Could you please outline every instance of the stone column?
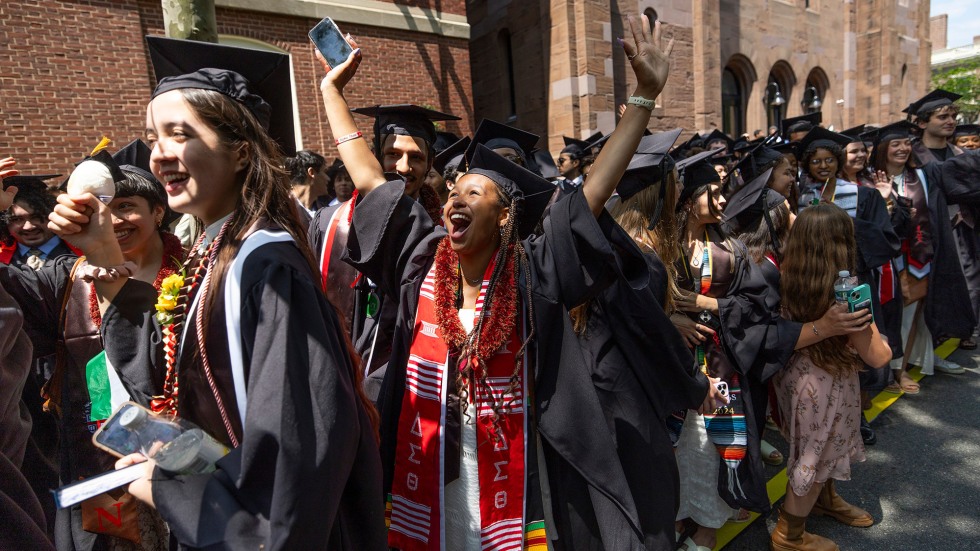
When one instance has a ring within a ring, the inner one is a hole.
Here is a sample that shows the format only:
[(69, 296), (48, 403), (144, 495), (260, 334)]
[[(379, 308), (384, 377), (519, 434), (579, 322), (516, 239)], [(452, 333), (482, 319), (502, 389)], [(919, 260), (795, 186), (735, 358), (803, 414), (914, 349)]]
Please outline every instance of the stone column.
[(693, 30), (694, 123), (695, 129), (707, 129), (714, 126), (721, 127), (721, 80), (722, 70), (720, 58), (720, 9), (719, 0), (692, 0)]

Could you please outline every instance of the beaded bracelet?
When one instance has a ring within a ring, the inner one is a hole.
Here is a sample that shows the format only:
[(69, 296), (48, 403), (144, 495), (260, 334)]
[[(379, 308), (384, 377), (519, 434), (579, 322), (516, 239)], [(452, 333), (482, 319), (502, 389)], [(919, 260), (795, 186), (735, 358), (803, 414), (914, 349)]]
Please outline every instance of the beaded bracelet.
[(339, 145), (346, 142), (359, 138), (363, 136), (362, 132), (358, 131), (335, 139), (335, 145)]

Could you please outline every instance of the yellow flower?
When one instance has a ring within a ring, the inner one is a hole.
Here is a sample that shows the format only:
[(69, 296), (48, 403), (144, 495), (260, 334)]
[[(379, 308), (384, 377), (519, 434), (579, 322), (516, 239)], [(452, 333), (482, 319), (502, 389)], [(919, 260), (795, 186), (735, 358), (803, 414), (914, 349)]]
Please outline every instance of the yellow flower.
[(161, 313), (166, 313), (171, 311), (177, 306), (177, 301), (175, 296), (167, 295), (161, 295), (158, 300), (155, 306), (156, 310)]
[(182, 275), (178, 273), (176, 273), (165, 278), (161, 283), (161, 295), (165, 294), (175, 296), (179, 293), (179, 289), (184, 285), (184, 279)]

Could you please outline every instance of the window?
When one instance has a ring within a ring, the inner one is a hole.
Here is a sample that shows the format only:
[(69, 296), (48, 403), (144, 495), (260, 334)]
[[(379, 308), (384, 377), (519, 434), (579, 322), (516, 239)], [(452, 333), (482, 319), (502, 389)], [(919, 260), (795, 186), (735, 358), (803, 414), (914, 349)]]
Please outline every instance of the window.
[(733, 70), (727, 67), (723, 70), (722, 81), (722, 109), (723, 131), (730, 136), (737, 136), (745, 133), (745, 114), (744, 87)]

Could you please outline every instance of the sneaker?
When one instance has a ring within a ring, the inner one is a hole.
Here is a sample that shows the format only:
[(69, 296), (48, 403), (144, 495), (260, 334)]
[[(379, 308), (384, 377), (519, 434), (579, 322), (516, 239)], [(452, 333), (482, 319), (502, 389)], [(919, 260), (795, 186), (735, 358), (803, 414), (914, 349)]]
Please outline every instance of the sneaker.
[(957, 363), (936, 356), (934, 360), (934, 367), (936, 371), (938, 371), (949, 374), (961, 374), (965, 372), (965, 368)]

